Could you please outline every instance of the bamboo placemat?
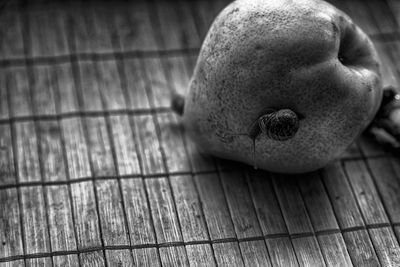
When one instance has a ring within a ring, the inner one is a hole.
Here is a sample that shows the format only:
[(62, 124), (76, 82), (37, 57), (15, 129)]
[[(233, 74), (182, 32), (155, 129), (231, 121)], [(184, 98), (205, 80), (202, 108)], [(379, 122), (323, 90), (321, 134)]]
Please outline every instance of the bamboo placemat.
[[(201, 155), (185, 135), (177, 117), (169, 109), (169, 98), (173, 90), (184, 93), (193, 70), (200, 45), (212, 20), (229, 1), (195, 1), (94, 3), (38, 1), (9, 2), (0, 18), (0, 266), (301, 266), (400, 266), (400, 159), (362, 135), (339, 160), (319, 172), (292, 177), (253, 170), (249, 167)], [(398, 87), (400, 75), (400, 1), (343, 1), (335, 0), (334, 4), (348, 13), (374, 40), (384, 64), (384, 82)]]

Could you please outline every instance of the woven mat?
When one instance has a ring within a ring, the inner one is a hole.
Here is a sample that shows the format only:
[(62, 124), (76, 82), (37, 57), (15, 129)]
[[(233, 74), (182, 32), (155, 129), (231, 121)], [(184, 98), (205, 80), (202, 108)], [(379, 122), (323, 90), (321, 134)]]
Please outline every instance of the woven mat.
[[(0, 18), (0, 266), (299, 266), (400, 266), (400, 160), (362, 135), (346, 152), (343, 157), (324, 169), (313, 173), (291, 177), (253, 170), (246, 166), (201, 155), (179, 126), (179, 119), (169, 109), (169, 96), (174, 89), (184, 94), (192, 72), (200, 45), (212, 20), (228, 1), (196, 1), (97, 3), (56, 4), (49, 1), (19, 5), (9, 1)], [(372, 37), (382, 58), (384, 83), (399, 86), (400, 72), (400, 1), (340, 1), (333, 3), (347, 12)]]

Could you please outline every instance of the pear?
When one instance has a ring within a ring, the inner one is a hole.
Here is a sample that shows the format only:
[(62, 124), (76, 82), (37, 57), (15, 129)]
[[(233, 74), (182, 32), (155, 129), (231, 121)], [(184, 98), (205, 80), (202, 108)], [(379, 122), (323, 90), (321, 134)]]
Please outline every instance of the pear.
[(338, 157), (359, 135), (374, 118), (382, 98), (382, 87), (379, 58), (371, 40), (347, 15), (327, 2), (315, 0), (237, 0), (227, 6), (215, 19), (202, 45), (190, 84), (188, 94), (183, 97), (174, 96), (173, 108), (182, 113), (184, 128), (202, 151), (220, 157), (246, 163), (269, 171), (285, 173), (301, 173), (319, 169)]

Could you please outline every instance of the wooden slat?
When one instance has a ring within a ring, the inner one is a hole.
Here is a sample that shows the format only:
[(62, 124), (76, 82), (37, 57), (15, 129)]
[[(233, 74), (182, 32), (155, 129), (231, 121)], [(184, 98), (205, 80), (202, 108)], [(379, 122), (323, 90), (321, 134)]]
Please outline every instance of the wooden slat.
[(72, 67), (70, 63), (66, 63), (60, 64), (54, 67), (56, 71), (57, 79), (58, 83), (57, 90), (55, 93), (56, 100), (56, 106), (58, 113), (75, 112), (79, 110), (75, 86), (74, 80), (73, 78)]
[(68, 166), (69, 175), (70, 179), (75, 179), (82, 178), (91, 177), (92, 174), (90, 168), (89, 162), (88, 149), (86, 143), (86, 139), (83, 132), (83, 128), (82, 124), (81, 119), (77, 118), (66, 118), (61, 120), (62, 129), (67, 160)]
[(21, 216), (18, 201), (18, 194), (17, 189), (14, 188), (10, 189), (4, 189), (0, 190), (0, 254), (0, 258), (13, 256), (16, 255), (24, 255), (24, 250), (22, 240), (22, 234), (20, 216)]
[(399, 26), (395, 19), (395, 18), (392, 14), (391, 9), (388, 5), (387, 1), (371, 0), (364, 2), (367, 7), (368, 8), (369, 8), (372, 19), (376, 24), (379, 31), (379, 33), (392, 33), (397, 31), (398, 33), (399, 29)]
[[(99, 224), (99, 220), (96, 208), (96, 203), (94, 194), (92, 180), (87, 182), (83, 182), (71, 184), (72, 197), (76, 231), (78, 242), (78, 248), (80, 249), (92, 247), (98, 247), (102, 246), (101, 241)], [(98, 254), (100, 258), (103, 255)]]
[(9, 117), (9, 112), (10, 108), (8, 102), (8, 90), (7, 75), (7, 71), (3, 69), (2, 70), (0, 73), (0, 119), (8, 119)]
[(352, 263), (347, 251), (343, 238), (341, 234), (332, 234), (330, 235), (322, 235), (318, 236), (319, 243), (326, 262), (326, 266), (352, 266)]
[[(342, 168), (339, 164), (332, 164), (323, 170), (323, 178), (328, 190), (329, 195), (334, 207), (336, 216), (341, 229), (364, 226), (364, 220), (361, 214), (356, 200), (354, 199), (352, 189), (346, 178)], [(364, 262), (375, 262), (377, 259), (371, 258), (374, 253), (374, 249), (371, 245), (369, 232), (365, 231), (359, 234), (352, 232), (345, 233), (344, 235), (350, 256), (355, 266), (364, 266)], [(363, 243), (358, 240), (362, 239)], [(352, 175), (349, 179), (353, 179)], [(355, 244), (358, 246), (355, 248)]]
[(126, 250), (107, 250), (106, 253), (107, 265), (110, 266), (134, 266), (133, 264), (133, 260), (132, 255), (130, 250), (124, 249)]
[(14, 260), (16, 261), (1, 262), (0, 265), (2, 267), (24, 267), (26, 266), (24, 260)]
[(203, 40), (212, 23), (221, 10), (228, 4), (227, 2), (219, 1), (201, 0), (203, 1), (196, 1), (192, 4), (195, 6), (191, 9), (193, 9), (192, 13), (198, 12), (199, 16), (197, 20), (197, 24), (199, 25), (199, 36), (200, 40)]
[(380, 159), (368, 159), (367, 162), (370, 167), (370, 169), (376, 183), (384, 204), (387, 212), (392, 223), (400, 223), (400, 180), (398, 174), (400, 171), (400, 165), (396, 159), (390, 158), (384, 158)]
[(93, 170), (93, 175), (97, 177), (100, 176), (116, 176), (116, 168), (115, 168), (112, 154), (110, 140), (107, 129), (106, 121), (104, 117), (87, 117), (85, 121), (86, 121), (88, 136), (88, 142), (90, 158), (92, 164)]
[(126, 210), (127, 218), (127, 222), (131, 239), (132, 245), (145, 244), (152, 244), (156, 243), (155, 234), (147, 198), (146, 197), (146, 193), (143, 181), (140, 179), (122, 179), (121, 182), (124, 204)]
[(150, 19), (150, 11), (145, 1), (136, 1), (134, 5), (124, 4), (117, 7), (117, 11), (115, 15), (115, 22), (122, 51), (128, 51), (157, 50), (161, 48), (161, 47), (157, 45), (154, 36), (152, 25)]
[(167, 178), (159, 177), (161, 178), (147, 179), (145, 182), (148, 193), (149, 201), (157, 239), (157, 243), (176, 242), (183, 241), (177, 213), (174, 202), (168, 182)]
[(391, 42), (375, 41), (374, 44), (381, 62), (381, 67), (383, 87), (388, 86), (393, 86), (398, 88), (400, 84), (399, 82), (400, 78), (396, 72), (396, 60), (393, 56), (393, 52), (399, 47), (396, 42)]
[(239, 244), (244, 263), (244, 265), (249, 267), (254, 266), (272, 266), (269, 257), (265, 242), (262, 240), (258, 240), (260, 241), (252, 241), (240, 242)]
[(294, 267), (299, 266), (293, 247), (293, 246), (289, 238), (283, 237), (279, 238), (267, 239), (267, 247), (270, 254), (272, 265), (275, 267)]
[(14, 159), (12, 143), (11, 136), (11, 128), (9, 124), (0, 125), (0, 185), (14, 184), (17, 182), (14, 164)]
[(294, 249), (296, 253), (298, 261), (300, 266), (326, 266), (321, 252), (319, 247), (318, 242), (315, 237), (305, 237), (303, 238), (299, 238), (293, 239), (293, 243)]
[(190, 15), (189, 8), (185, 3), (178, 3), (175, 1), (157, 1), (151, 6), (152, 10), (156, 10), (156, 12), (150, 14), (153, 15), (152, 20), (154, 29), (159, 31), (155, 31), (156, 36), (156, 40), (165, 50), (189, 48), (198, 48), (200, 45), (199, 37), (193, 19)]
[(213, 8), (216, 15), (217, 15), (233, 1), (229, 0), (217, 0), (215, 1), (211, 1), (212, 3), (212, 8)]
[(142, 61), (138, 59), (124, 59), (121, 64), (122, 64), (123, 71), (121, 71), (122, 85), (125, 90), (126, 99), (125, 100), (128, 108), (133, 110), (138, 109), (150, 109), (148, 86), (145, 79), (144, 75), (144, 71), (142, 65)]
[(398, 65), (398, 61), (400, 58), (400, 42), (396, 41), (392, 41), (394, 42), (385, 42), (381, 44), (379, 42), (377, 46), (379, 54), (381, 57), (383, 68), (385, 68), (385, 64), (391, 71), (391, 74), (394, 73), (394, 84), (389, 84), (394, 86), (398, 89), (400, 85), (400, 80), (399, 73), (400, 69)]
[(248, 182), (253, 201), (258, 218), (262, 231), (264, 235), (283, 234), (287, 234), (287, 229), (277, 200), (274, 191), (272, 184), (272, 180), (270, 174), (266, 172), (262, 171), (251, 172), (248, 176)]
[(215, 174), (203, 174), (199, 175), (195, 175), (195, 181), (197, 185), (199, 192), (205, 217), (210, 235), (211, 240), (226, 238), (235, 238), (236, 236), (233, 225), (223, 191), (219, 182), (219, 177)]
[(191, 11), (199, 36), (200, 41), (203, 41), (210, 26), (214, 18), (215, 9), (211, 8), (210, 7), (210, 1), (202, 0), (203, 1), (198, 0), (200, 1), (192, 1), (191, 4)]
[(345, 162), (345, 168), (354, 192), (355, 196), (357, 200), (364, 219), (366, 224), (370, 224), (387, 223), (389, 222), (383, 206), (378, 194), (374, 185), (371, 177), (366, 167), (364, 162), (360, 160), (361, 161), (353, 161)]
[(101, 251), (94, 251), (96, 252), (92, 252), (82, 253), (79, 255), (81, 266), (88, 267), (100, 267), (105, 266), (105, 262)]
[(21, 30), (21, 25), (19, 14), (18, 12), (7, 11), (2, 14), (0, 21), (0, 36), (2, 36), (0, 43), (0, 59), (19, 58), (24, 58), (24, 47), (22, 35)]
[(235, 231), (238, 238), (243, 238), (256, 237), (262, 235), (262, 233), (258, 222), (253, 203), (249, 194), (249, 190), (247, 185), (246, 180), (244, 175), (238, 172), (222, 172), (221, 175), (221, 180), (224, 190), (224, 191), (230, 211), (231, 216), (235, 227)]
[(213, 244), (214, 251), (218, 267), (219, 266), (227, 266), (225, 267), (232, 266), (244, 266), (244, 264), (240, 251), (238, 244), (239, 243), (233, 242), (227, 242), (225, 243), (217, 243)]
[(182, 95), (186, 95), (188, 93), (190, 76), (189, 75), (191, 74), (188, 69), (188, 60), (189, 60), (188, 56), (175, 56), (173, 57), (169, 57), (161, 59), (162, 63), (170, 85), (173, 90), (178, 93)]
[(340, 229), (344, 229), (354, 227), (364, 226), (364, 222), (362, 218), (361, 214), (358, 208), (357, 203), (353, 195), (351, 187), (341, 166), (339, 162), (335, 162), (322, 169), (321, 175), (324, 183), (325, 183), (328, 193), (334, 209), (335, 213)]
[(330, 0), (331, 3), (337, 6), (348, 15), (349, 15), (354, 22), (359, 26), (368, 34), (376, 34), (380, 32), (378, 27), (374, 20), (371, 18), (371, 14), (369, 14), (369, 10), (367, 6), (364, 1), (359, 0), (347, 1), (334, 0)]
[(76, 238), (74, 229), (75, 225), (74, 226), (73, 216), (71, 208), (71, 204), (68, 191), (69, 189), (67, 185), (57, 185), (53, 186), (45, 186), (45, 192), (46, 200), (48, 207), (48, 213), (49, 227), (50, 237), (52, 252), (59, 251), (65, 251), (76, 250), (77, 246), (76, 242)]
[(190, 172), (191, 168), (190, 163), (188, 158), (183, 140), (177, 120), (176, 115), (171, 113), (162, 113), (157, 115), (157, 120), (159, 125), (161, 138), (161, 145), (163, 149), (165, 155), (167, 167), (169, 173), (180, 172)]
[(48, 267), (52, 266), (52, 259), (50, 257), (47, 257), (43, 258), (39, 258), (27, 259), (26, 262), (26, 266), (29, 267)]
[(353, 142), (345, 151), (341, 156), (342, 159), (351, 158), (361, 158), (362, 156), (361, 152), (358, 146), (357, 142)]
[(111, 6), (103, 7), (95, 6), (91, 6), (91, 8), (71, 8), (69, 14), (75, 48), (73, 52), (82, 53), (87, 53), (94, 52), (98, 53), (111, 52), (113, 51), (112, 40), (111, 40), (113, 28), (112, 15), (112, 10), (110, 10)]
[(67, 255), (63, 256), (57, 256), (53, 257), (53, 265), (59, 267), (71, 267), (78, 266), (79, 264), (79, 260), (77, 255)]
[(197, 267), (204, 266), (208, 266), (212, 267), (217, 265), (216, 264), (211, 245), (207, 244), (202, 244), (198, 245), (186, 245), (186, 249), (190, 266)]
[(53, 265), (58, 267), (71, 267), (78, 266), (79, 264), (79, 262), (78, 255), (67, 255), (63, 256), (57, 256), (53, 257)]
[(371, 266), (371, 267), (380, 265), (375, 251), (368, 234), (366, 230), (361, 230), (357, 231), (351, 231), (343, 233), (344, 240), (351, 259), (354, 266)]
[(186, 254), (185, 247), (181, 246), (174, 246), (172, 247), (163, 247), (159, 249), (160, 251), (161, 261), (163, 266), (189, 266), (189, 262)]
[(382, 266), (400, 266), (400, 249), (399, 244), (391, 228), (378, 228), (376, 229), (370, 229), (371, 237), (373, 243), (376, 249), (377, 254)]
[(17, 161), (19, 181), (22, 182), (26, 182), (41, 181), (40, 167), (39, 164), (37, 138), (35, 130), (34, 122), (20, 122), (15, 124), (16, 143), (17, 155)]
[(99, 87), (100, 87), (97, 75), (97, 70), (98, 62), (86, 61), (80, 61), (76, 67), (78, 67), (80, 72), (79, 71), (80, 85), (79, 83), (80, 89), (78, 93), (82, 95), (82, 107), (84, 111), (103, 111), (102, 98), (101, 93)]
[(18, 116), (28, 116), (33, 114), (32, 110), (32, 106), (30, 96), (30, 91), (28, 85), (28, 78), (26, 70), (24, 67), (17, 67), (13, 68), (6, 69), (6, 73), (5, 75), (6, 81), (6, 85), (8, 89), (9, 104), (10, 110), (10, 115), (17, 117)]
[(331, 204), (324, 187), (320, 179), (319, 172), (312, 172), (298, 177), (298, 183), (306, 206), (315, 231), (322, 231), (326, 230), (339, 229)]
[(155, 107), (170, 107), (170, 97), (171, 93), (168, 87), (169, 86), (161, 62), (159, 58), (146, 58), (141, 61), (144, 70), (144, 74), (146, 81), (146, 83), (149, 87), (148, 92), (150, 93), (152, 106)]
[(174, 176), (170, 177), (174, 198), (177, 208), (178, 216), (180, 223), (184, 242), (196, 241), (205, 240), (209, 240), (207, 229), (204, 218), (200, 203), (198, 194), (196, 190), (195, 185), (191, 176), (187, 175), (183, 176)]
[(110, 122), (111, 132), (115, 149), (116, 157), (116, 161), (115, 163), (118, 169), (118, 173), (121, 175), (136, 175), (141, 173), (137, 151), (135, 145), (134, 139), (130, 125), (128, 116), (110, 116)]
[(387, 150), (372, 138), (369, 136), (362, 134), (358, 140), (359, 144), (360, 144), (360, 148), (362, 152), (365, 157), (371, 157), (382, 156), (388, 154), (389, 151)]
[(151, 115), (143, 115), (139, 116), (134, 116), (130, 118), (133, 122), (135, 134), (137, 144), (142, 161), (144, 174), (161, 174), (166, 173), (166, 167), (164, 164), (163, 156), (161, 152), (161, 147), (156, 131), (156, 127), (154, 123), (154, 117)]
[(186, 71), (189, 76), (187, 77), (191, 78), (193, 76), (195, 67), (196, 66), (197, 60), (199, 56), (198, 54), (192, 54), (188, 55), (185, 55)]
[(68, 54), (67, 29), (67, 23), (66, 12), (59, 8), (55, 10), (43, 10), (27, 11), (25, 18), (25, 23), (28, 25), (24, 26), (29, 29), (29, 42), (27, 45), (28, 55), (33, 57), (56, 56)]
[(309, 232), (313, 232), (312, 226), (299, 190), (297, 186), (297, 181), (298, 177), (294, 176), (274, 175), (273, 180), (274, 187), (277, 195), (288, 230), (290, 234), (296, 234)]
[(40, 162), (42, 170), (43, 180), (46, 181), (66, 181), (66, 171), (64, 159), (61, 135), (61, 132), (58, 121), (38, 121), (36, 125), (39, 133), (39, 140)]
[(117, 180), (103, 180), (105, 181), (98, 180), (96, 182), (96, 186), (98, 198), (99, 214), (101, 225), (102, 235), (105, 246), (119, 245), (123, 245), (130, 246), (130, 240), (128, 230), (126, 225), (124, 212), (122, 204), (122, 200), (119, 191), (119, 186)]
[(98, 85), (101, 99), (106, 110), (112, 110), (125, 109), (126, 107), (124, 96), (121, 86), (121, 82), (118, 70), (116, 61), (98, 61), (95, 66), (96, 74), (96, 80)]
[[(185, 142), (188, 155), (192, 169), (193, 172), (211, 172), (216, 171), (216, 168), (213, 157), (203, 152), (199, 152), (199, 147), (195, 144), (193, 140), (185, 134), (184, 136), (184, 140)], [(178, 121), (178, 123), (183, 123), (180, 121)]]
[[(74, 212), (75, 224), (78, 245), (78, 249), (81, 249), (93, 247), (98, 247), (102, 246), (100, 231), (98, 214), (96, 208), (97, 202), (96, 204), (93, 188), (93, 182), (82, 182), (71, 185), (72, 196)], [(81, 265), (86, 266), (100, 266), (104, 264), (104, 254), (100, 251), (89, 253), (83, 253), (79, 255)]]
[(159, 255), (159, 254), (156, 248), (145, 248), (141, 249), (135, 249), (133, 250), (134, 262), (134, 266), (152, 267), (156, 267), (161, 266), (161, 261)]
[(43, 195), (43, 191), (41, 186), (32, 186), (30, 187), (23, 187), (20, 189), (22, 210), (21, 209), (22, 219), (22, 224), (24, 231), (25, 251), (28, 254), (49, 252), (51, 251), (49, 239), (48, 227), (46, 217), (47, 212)]
[(387, 0), (387, 2), (389, 6), (390, 10), (394, 17), (397, 22), (398, 25), (400, 25), (400, 3), (398, 1), (394, 0)]

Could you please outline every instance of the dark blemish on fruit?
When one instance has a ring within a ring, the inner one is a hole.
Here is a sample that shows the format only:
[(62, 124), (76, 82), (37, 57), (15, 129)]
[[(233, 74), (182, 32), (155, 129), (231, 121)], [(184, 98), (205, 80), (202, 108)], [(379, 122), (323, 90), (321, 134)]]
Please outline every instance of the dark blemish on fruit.
[(373, 90), (373, 86), (370, 82), (369, 84), (368, 82), (367, 87), (368, 92), (374, 91)]
[(232, 10), (232, 14), (233, 13), (239, 12), (239, 8), (236, 8)]
[(239, 8), (236, 8), (232, 9), (232, 10), (228, 12), (227, 16), (229, 16), (235, 13), (239, 12)]
[(227, 144), (228, 143), (232, 143), (234, 139), (234, 135), (225, 134), (222, 130), (218, 129), (215, 134), (216, 134), (216, 135), (219, 139), (222, 142)]
[(279, 141), (285, 141), (291, 139), (295, 135), (299, 128), (299, 121), (298, 117), (296, 113), (289, 109), (282, 109), (271, 113), (261, 116), (258, 121), (261, 131), (265, 134), (270, 138)]
[(258, 45), (255, 46), (256, 51), (257, 50), (261, 50), (262, 48), (262, 46), (258, 44)]
[(339, 27), (333, 22), (331, 22), (333, 31), (335, 36), (337, 36), (339, 33)]
[(171, 107), (173, 111), (179, 115), (183, 116), (184, 110), (185, 99), (182, 95), (175, 93), (171, 98)]

